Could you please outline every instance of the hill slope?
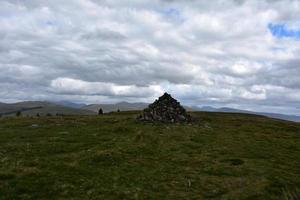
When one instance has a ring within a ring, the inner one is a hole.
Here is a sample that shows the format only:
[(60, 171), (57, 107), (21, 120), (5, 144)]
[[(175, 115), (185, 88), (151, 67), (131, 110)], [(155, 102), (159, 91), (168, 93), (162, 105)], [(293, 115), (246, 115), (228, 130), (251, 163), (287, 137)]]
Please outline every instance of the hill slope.
[(0, 192), (2, 200), (15, 199), (145, 199), (237, 199), (241, 200), (258, 199), (285, 200), (287, 195), (300, 196), (300, 124), (247, 114), (217, 113), (208, 113), (200, 112), (191, 114), (201, 122), (190, 124), (159, 124), (139, 123), (135, 121), (136, 112), (115, 113), (101, 116), (82, 116), (25, 118), (0, 118)]
[(34, 116), (38, 113), (41, 115), (51, 114), (54, 115), (58, 114), (73, 115), (95, 115), (96, 113), (94, 112), (82, 109), (72, 108), (52, 103), (48, 102), (36, 101), (24, 101), (26, 102), (22, 102), (10, 104), (5, 104), (1, 103), (0, 106), (0, 114), (5, 115), (14, 115), (19, 111), (21, 111), (22, 115)]
[(62, 105), (62, 106), (74, 108), (81, 108), (88, 105), (81, 103), (76, 103), (69, 101), (58, 101), (56, 102), (52, 102), (58, 105)]
[(199, 111), (215, 112), (219, 112), (234, 113), (243, 113), (252, 114), (261, 115), (273, 118), (280, 119), (297, 122), (300, 122), (300, 116), (292, 115), (287, 115), (275, 113), (260, 112), (256, 112), (244, 110), (229, 108), (228, 107), (216, 108), (208, 106), (206, 106), (199, 109), (195, 109)]

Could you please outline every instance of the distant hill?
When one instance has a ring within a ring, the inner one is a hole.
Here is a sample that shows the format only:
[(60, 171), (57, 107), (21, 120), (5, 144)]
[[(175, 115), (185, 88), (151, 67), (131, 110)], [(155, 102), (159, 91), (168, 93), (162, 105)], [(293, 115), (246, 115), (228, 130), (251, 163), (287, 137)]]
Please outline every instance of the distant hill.
[[(138, 103), (121, 102), (114, 104), (90, 104), (90, 105), (74, 103), (67, 101), (54, 102), (56, 103), (41, 101), (27, 101), (23, 102), (15, 103), (12, 104), (0, 103), (0, 115), (15, 115), (19, 110), (25, 115), (31, 116), (40, 113), (41, 115), (49, 113), (53, 115), (57, 114), (76, 115), (96, 115), (101, 107), (104, 113), (114, 112), (118, 110), (123, 111), (143, 110), (145, 108), (150, 104), (146, 103), (136, 102)], [(187, 111), (197, 111), (214, 112), (237, 113), (241, 113), (261, 115), (273, 118), (291, 121), (300, 122), (300, 116), (292, 115), (287, 115), (275, 113), (257, 112), (250, 111), (237, 109), (226, 107), (216, 108), (209, 106), (198, 107), (194, 106), (192, 107), (184, 106)]]
[(84, 108), (82, 107), (87, 106), (87, 104), (80, 103), (76, 103), (68, 101), (60, 101), (56, 102), (53, 102), (53, 103), (67, 107), (74, 108)]
[[(106, 113), (117, 111), (118, 109), (121, 111), (129, 111), (138, 110), (142, 110), (148, 107), (149, 104), (147, 103), (143, 103), (139, 102), (137, 103), (119, 102), (120, 103), (112, 104), (93, 104), (82, 107), (82, 109), (98, 112), (99, 109), (102, 108), (103, 112)], [(190, 107), (186, 106), (184, 106), (187, 111), (194, 111), (194, 109)]]
[(261, 115), (273, 118), (286, 120), (291, 121), (300, 122), (300, 116), (292, 115), (287, 115), (275, 113), (257, 112), (250, 111), (237, 109), (225, 107), (220, 108), (216, 108), (208, 106), (207, 106), (197, 109), (200, 111), (213, 112), (217, 112), (234, 113), (241, 113), (252, 114)]
[(98, 112), (98, 111), (101, 107), (104, 113), (105, 113), (117, 111), (118, 109), (121, 111), (128, 111), (137, 110), (141, 110), (147, 107), (150, 104), (144, 103), (137, 103), (119, 102), (121, 103), (111, 104), (93, 104), (82, 107), (82, 109), (89, 110), (94, 112)]
[(73, 108), (68, 107), (60, 105), (54, 103), (39, 101), (24, 101), (26, 102), (22, 102), (10, 104), (0, 103), (0, 115), (7, 116), (15, 115), (19, 110), (23, 115), (34, 116), (38, 113), (41, 115), (45, 115), (49, 114), (54, 115), (58, 114), (71, 115), (94, 115), (97, 113), (88, 110)]

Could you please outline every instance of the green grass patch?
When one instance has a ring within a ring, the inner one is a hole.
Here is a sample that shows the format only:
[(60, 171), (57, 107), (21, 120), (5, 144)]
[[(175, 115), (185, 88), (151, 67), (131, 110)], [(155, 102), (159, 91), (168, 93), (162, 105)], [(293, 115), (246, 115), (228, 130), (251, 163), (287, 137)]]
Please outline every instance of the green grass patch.
[(209, 113), (196, 112), (190, 114), (197, 120), (191, 124), (138, 123), (135, 119), (138, 113), (134, 112), (122, 112), (95, 116), (75, 116), (28, 118), (24, 117), (0, 119), (0, 200), (19, 199), (141, 199), (259, 199), (292, 199), (299, 199), (300, 177), (300, 124), (247, 114)]

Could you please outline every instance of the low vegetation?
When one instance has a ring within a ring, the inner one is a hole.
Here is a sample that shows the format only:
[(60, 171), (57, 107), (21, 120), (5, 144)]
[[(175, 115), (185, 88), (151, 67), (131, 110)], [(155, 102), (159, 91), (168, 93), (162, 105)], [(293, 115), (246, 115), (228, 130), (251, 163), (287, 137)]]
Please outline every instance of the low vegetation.
[(190, 124), (180, 124), (140, 123), (135, 120), (138, 113), (134, 112), (122, 112), (93, 116), (72, 116), (28, 117), (0, 118), (0, 200), (23, 199), (126, 199), (243, 199), (247, 200), (270, 199), (299, 199), (300, 185), (300, 124), (272, 119), (255, 115), (220, 113), (192, 113), (191, 115), (200, 121)]

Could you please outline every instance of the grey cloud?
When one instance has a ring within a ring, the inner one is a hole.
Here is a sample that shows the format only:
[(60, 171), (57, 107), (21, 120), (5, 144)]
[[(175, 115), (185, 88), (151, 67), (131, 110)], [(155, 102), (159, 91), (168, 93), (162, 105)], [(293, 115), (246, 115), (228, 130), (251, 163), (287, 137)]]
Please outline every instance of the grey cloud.
[[(293, 24), (300, 16), (300, 2), (295, 0), (284, 1), (236, 0), (198, 1), (154, 0), (150, 6), (148, 1), (90, 0), (51, 1), (41, 0), (12, 0), (0, 2), (0, 77), (0, 101), (52, 99), (65, 99), (86, 102), (129, 100), (130, 101), (152, 101), (160, 92), (169, 91), (186, 103), (196, 105), (208, 104), (212, 105), (233, 106), (241, 108), (273, 109), (277, 106), (283, 112), (299, 114), (300, 72), (300, 62), (298, 57), (300, 49), (299, 41), (291, 39), (280, 39), (273, 37), (267, 28), (268, 23), (285, 23)], [(62, 81), (60, 87), (54, 83), (60, 80), (74, 80), (74, 88), (69, 87)], [(177, 10), (180, 17), (169, 16), (165, 13), (170, 9)], [(116, 92), (114, 88), (122, 88), (122, 92)], [(81, 83), (86, 87), (80, 87)]]

